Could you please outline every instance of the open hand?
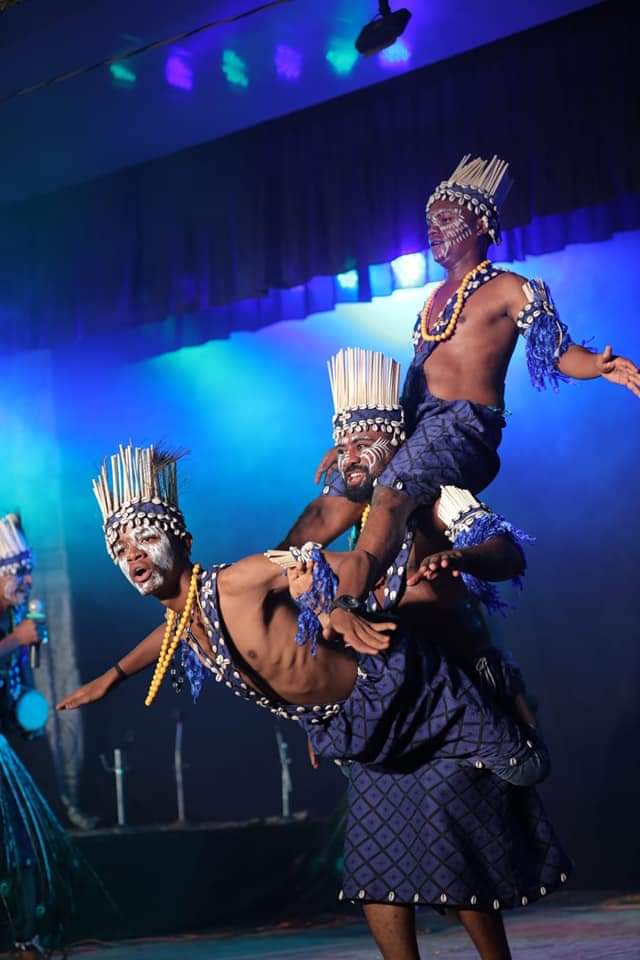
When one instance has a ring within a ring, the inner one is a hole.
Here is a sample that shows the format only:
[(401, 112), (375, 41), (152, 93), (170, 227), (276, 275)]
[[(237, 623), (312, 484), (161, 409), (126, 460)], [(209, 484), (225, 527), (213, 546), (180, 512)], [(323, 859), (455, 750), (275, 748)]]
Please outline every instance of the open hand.
[(107, 673), (81, 686), (61, 700), (55, 707), (58, 711), (75, 709), (79, 707), (102, 699), (109, 691), (116, 680), (111, 678), (110, 673), (113, 671), (108, 671)]
[(596, 356), (597, 369), (602, 377), (610, 382), (625, 386), (636, 396), (640, 398), (640, 371), (634, 363), (626, 358), (614, 355), (611, 345), (607, 345), (602, 353)]
[(330, 469), (334, 467), (337, 462), (337, 454), (335, 448), (333, 447), (325, 453), (316, 470), (315, 477), (315, 483), (319, 484), (324, 476)]
[(390, 637), (386, 634), (396, 629), (396, 624), (392, 622), (371, 622), (364, 618), (340, 608), (336, 608), (330, 614), (330, 626), (333, 632), (341, 635), (345, 646), (351, 647), (359, 653), (376, 655), (389, 647)]
[(407, 578), (407, 586), (414, 586), (422, 580), (433, 581), (445, 574), (458, 578), (464, 569), (464, 559), (461, 550), (447, 550), (432, 554), (423, 560), (417, 570)]

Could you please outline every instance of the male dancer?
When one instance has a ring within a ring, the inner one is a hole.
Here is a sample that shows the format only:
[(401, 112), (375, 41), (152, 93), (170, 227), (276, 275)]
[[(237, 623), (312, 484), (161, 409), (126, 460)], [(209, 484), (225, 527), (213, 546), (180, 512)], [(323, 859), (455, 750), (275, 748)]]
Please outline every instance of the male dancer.
[[(533, 791), (507, 787), (507, 780), (487, 775), (485, 765), (498, 770), (499, 740), (485, 729), (501, 722), (476, 688), (456, 665), (443, 673), (443, 662), (423, 638), (428, 605), (419, 602), (410, 610), (420, 586), (407, 590), (401, 602), (408, 612), (407, 623), (401, 621), (389, 651), (376, 656), (355, 658), (320, 641), (313, 657), (310, 633), (299, 610), (291, 606), (282, 576), (261, 556), (200, 574), (188, 559), (189, 538), (177, 505), (175, 464), (156, 460), (155, 474), (150, 452), (123, 451), (113, 462), (117, 478), (110, 490), (104, 473), (96, 489), (104, 512), (109, 551), (141, 594), (154, 595), (171, 611), (183, 613), (173, 637), (162, 639), (160, 627), (105, 675), (66, 697), (58, 707), (72, 708), (102, 697), (121, 678), (159, 659), (150, 692), (152, 698), (184, 634), (186, 638), (178, 669), (184, 669), (196, 690), (201, 680), (189, 650), (232, 691), (278, 714), (299, 720), (321, 755), (372, 760), (403, 769), (444, 752), (428, 742), (419, 711), (432, 709), (415, 687), (429, 688), (431, 700), (448, 705), (457, 731), (432, 713), (429, 732), (443, 741), (465, 743), (472, 715), (483, 715), (473, 734), (477, 742), (471, 757), (454, 748), (455, 759), (417, 785), (434, 812), (433, 832), (452, 832), (455, 815), (461, 816), (457, 834), (466, 849), (445, 866), (440, 843), (441, 866), (434, 872), (427, 860), (434, 848), (426, 838), (420, 862), (398, 866), (406, 881), (380, 898), (377, 889), (389, 883), (390, 872), (380, 875), (372, 891), (345, 889), (345, 895), (365, 902), (382, 899), (385, 906), (368, 905), (366, 914), (387, 960), (413, 959), (418, 953), (408, 953), (414, 903), (450, 904), (462, 910), (483, 957), (505, 958), (509, 954), (485, 951), (506, 942), (496, 911), (547, 893), (565, 880), (568, 867)], [(480, 820), (463, 816), (463, 806), (442, 787), (462, 769), (470, 774), (463, 789)], [(486, 545), (486, 558), (479, 547), (470, 551), (469, 568), (484, 576), (486, 559), (496, 566), (495, 550), (503, 538), (493, 537)], [(513, 755), (499, 775), (525, 768), (528, 760)], [(522, 561), (518, 550), (516, 569), (511, 552), (502, 577), (519, 572)], [(385, 931), (399, 922), (402, 941), (385, 940)], [(417, 638), (410, 644), (404, 639), (413, 619)], [(351, 858), (351, 884), (363, 876)], [(512, 843), (488, 842), (506, 838), (508, 831), (519, 852), (514, 858)], [(316, 581), (311, 593), (323, 600)], [(488, 854), (494, 859), (488, 868), (482, 861)], [(350, 830), (355, 853), (357, 829)], [(384, 586), (375, 602), (384, 603)], [(407, 901), (407, 883), (413, 888)]]
[[(418, 506), (434, 504), (442, 485), (452, 485), (478, 492), (489, 484), (499, 469), (498, 447), (502, 436), (505, 374), (520, 332), (527, 338), (527, 360), (532, 382), (538, 388), (570, 378), (591, 379), (599, 376), (626, 387), (640, 398), (640, 371), (630, 360), (614, 356), (609, 346), (599, 355), (573, 343), (556, 310), (547, 286), (541, 281), (531, 281), (494, 267), (486, 257), (490, 244), (500, 242), (499, 205), (508, 187), (506, 164), (495, 157), (489, 162), (464, 157), (449, 179), (440, 184), (426, 203), (429, 240), (435, 260), (447, 270), (447, 278), (428, 300), (418, 318), (414, 334), (415, 355), (403, 391), (404, 422), (397, 424), (398, 434), (390, 439), (400, 448), (377, 483), (369, 519), (349, 562), (342, 565), (336, 605), (331, 615), (331, 627), (353, 645), (365, 632), (363, 616), (365, 595), (399, 549), (406, 521)], [(357, 408), (350, 412), (351, 423), (360, 419)]]
[(24, 960), (32, 960), (64, 945), (65, 927), (72, 907), (71, 880), (79, 865), (77, 854), (38, 788), (10, 745), (5, 735), (15, 732), (20, 700), (30, 686), (28, 647), (40, 642), (34, 621), (22, 618), (31, 590), (32, 553), (15, 514), (0, 518), (0, 674), (0, 898), (14, 937), (13, 953)]

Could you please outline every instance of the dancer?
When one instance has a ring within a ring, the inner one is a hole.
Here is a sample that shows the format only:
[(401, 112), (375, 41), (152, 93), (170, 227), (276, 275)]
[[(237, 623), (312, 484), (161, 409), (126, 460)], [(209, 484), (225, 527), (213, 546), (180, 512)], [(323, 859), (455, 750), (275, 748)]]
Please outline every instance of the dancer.
[[(462, 669), (450, 664), (435, 646), (422, 639), (423, 629), (414, 609), (396, 625), (386, 616), (369, 628), (378, 633), (396, 631), (393, 642), (378, 656), (359, 656), (323, 641), (318, 615), (332, 601), (337, 572), (346, 555), (328, 554), (332, 566), (313, 544), (301, 554), (315, 563), (314, 591), (293, 605), (282, 570), (263, 554), (204, 570), (190, 560), (191, 539), (177, 503), (176, 458), (128, 446), (111, 458), (112, 480), (110, 485), (105, 467), (93, 486), (103, 514), (108, 551), (128, 579), (142, 594), (156, 597), (168, 610), (163, 640), (154, 631), (148, 656), (158, 660), (146, 703), (151, 703), (176, 653), (193, 689), (198, 690), (208, 670), (240, 696), (302, 725), (312, 740), (317, 754), (336, 759), (360, 759), (399, 769), (430, 755), (456, 757), (463, 763), (489, 768), (509, 781), (525, 785), (543, 779), (549, 769), (545, 750), (536, 743), (536, 736), (482, 693)], [(474, 548), (468, 560), (470, 570), (482, 574), (488, 555), (495, 564), (496, 538), (491, 538), (483, 548)], [(61, 706), (73, 705), (73, 694)]]
[[(565, 881), (569, 867), (534, 791), (511, 786), (508, 781), (489, 774), (479, 756), (481, 734), (476, 725), (474, 757), (434, 761), (439, 751), (427, 750), (429, 764), (420, 763), (420, 750), (393, 749), (389, 742), (405, 738), (416, 684), (430, 682), (433, 696), (442, 697), (440, 659), (423, 636), (446, 626), (472, 641), (477, 622), (454, 611), (447, 626), (427, 595), (435, 596), (434, 584), (423, 580), (403, 594), (402, 603), (420, 636), (410, 642), (396, 635), (408, 629), (400, 617), (390, 651), (368, 657), (352, 657), (319, 639), (315, 658), (311, 653), (310, 626), (288, 600), (285, 578), (263, 556), (200, 574), (188, 559), (190, 541), (177, 502), (175, 466), (170, 459), (154, 458), (149, 452), (124, 451), (112, 461), (118, 479), (109, 490), (104, 473), (96, 489), (103, 505), (109, 552), (140, 593), (156, 597), (175, 613), (183, 612), (172, 642), (161, 651), (163, 628), (159, 628), (107, 673), (64, 698), (58, 708), (67, 710), (101, 698), (126, 676), (159, 659), (147, 702), (153, 697), (183, 634), (186, 639), (179, 654), (175, 685), (181, 686), (183, 670), (196, 693), (202, 681), (201, 663), (232, 691), (280, 715), (298, 719), (320, 752), (331, 757), (365, 756), (411, 770), (394, 774), (350, 763), (350, 808), (344, 896), (366, 904), (367, 918), (386, 960), (413, 960), (417, 952), (408, 952), (416, 902), (456, 908), (484, 957), (506, 958), (500, 909), (543, 897)], [(469, 567), (484, 576), (487, 558), (502, 578), (521, 572), (523, 559), (510, 539), (501, 534), (470, 550)], [(378, 805), (389, 829), (381, 831), (363, 811), (371, 801), (376, 777), (394, 776), (401, 790), (411, 789), (411, 802), (393, 810), (397, 793)], [(458, 714), (474, 683), (456, 666), (446, 674), (450, 708)], [(382, 847), (395, 829), (405, 840), (411, 830), (417, 856), (394, 860), (382, 854)], [(349, 720), (365, 728), (358, 744), (344, 727)], [(389, 726), (384, 757), (372, 744), (384, 732)], [(443, 833), (450, 834), (451, 856), (443, 854)], [(498, 571), (499, 548), (508, 547), (503, 570)], [(374, 719), (359, 711), (365, 702), (378, 715)], [(374, 844), (359, 845), (367, 830)], [(291, 572), (288, 579), (295, 592), (297, 573)], [(384, 586), (373, 603), (385, 603)], [(474, 688), (478, 703), (486, 704), (483, 693)], [(377, 849), (376, 866), (366, 855)], [(311, 612), (303, 599), (302, 615)], [(295, 633), (306, 643), (295, 645)], [(520, 769), (507, 764), (504, 773)], [(423, 669), (429, 658), (433, 669)]]
[(0, 519), (0, 671), (0, 812), (2, 824), (0, 838), (0, 899), (14, 938), (13, 953), (24, 960), (34, 960), (64, 946), (65, 930), (72, 908), (71, 880), (79, 867), (78, 855), (38, 788), (10, 745), (6, 735), (15, 733), (21, 700), (31, 687), (28, 648), (39, 642), (36, 623), (23, 617), (31, 588), (32, 554), (16, 515), (11, 514)]
[[(614, 355), (609, 345), (599, 355), (573, 343), (565, 324), (560, 320), (547, 286), (540, 280), (528, 281), (514, 273), (498, 269), (486, 258), (489, 246), (500, 241), (499, 207), (508, 189), (507, 164), (495, 157), (489, 163), (465, 156), (449, 179), (440, 184), (426, 203), (429, 241), (435, 259), (447, 270), (447, 278), (430, 297), (420, 313), (414, 331), (415, 354), (403, 391), (404, 420), (392, 425), (387, 439), (399, 450), (378, 480), (367, 525), (349, 562), (343, 564), (331, 624), (350, 644), (357, 644), (362, 631), (364, 604), (368, 591), (398, 551), (406, 520), (418, 506), (434, 504), (442, 485), (453, 485), (477, 493), (491, 482), (499, 470), (498, 448), (503, 428), (504, 381), (519, 332), (527, 339), (527, 361), (533, 385), (541, 389), (548, 383), (555, 388), (561, 380), (603, 378), (626, 387), (640, 398), (640, 371), (630, 360)], [(336, 424), (336, 430), (359, 421), (363, 430), (373, 425), (362, 419), (356, 406)]]
[[(437, 507), (417, 510), (406, 525), (400, 552), (386, 571), (382, 594), (383, 606), (393, 606), (407, 584), (414, 587), (423, 579), (432, 584), (430, 590), (423, 586), (423, 597), (446, 611), (448, 629), (428, 630), (428, 637), (449, 657), (465, 662), (466, 668), (476, 672), (494, 692), (505, 688), (504, 675), (507, 670), (512, 674), (508, 687), (514, 691), (515, 708), (526, 724), (535, 722), (526, 700), (519, 671), (504, 664), (504, 658), (492, 645), (476, 601), (481, 601), (489, 611), (506, 609), (494, 585), (504, 572), (510, 554), (511, 580), (520, 587), (525, 564), (521, 544), (529, 538), (476, 499), (471, 493), (452, 487), (443, 487)], [(334, 430), (338, 477), (326, 491), (332, 494), (317, 512), (312, 505), (284, 541), (298, 547), (310, 539), (325, 546), (352, 527), (349, 544), (354, 548), (368, 517), (377, 479), (386, 468), (395, 452), (386, 429), (396, 430), (403, 419), (399, 395), (400, 365), (382, 353), (349, 349), (340, 351), (331, 359), (331, 380), (335, 422), (345, 424)], [(465, 564), (478, 546), (485, 563), (481, 578), (465, 570)], [(490, 565), (485, 542), (495, 535), (501, 539), (496, 563)], [(360, 652), (377, 650), (381, 641), (380, 635), (371, 630)], [(477, 623), (477, 631), (461, 630), (465, 640), (459, 641), (459, 630), (450, 628), (456, 618), (462, 623)], [(357, 396), (360, 415), (367, 422), (364, 427), (359, 419), (349, 424), (347, 417)]]

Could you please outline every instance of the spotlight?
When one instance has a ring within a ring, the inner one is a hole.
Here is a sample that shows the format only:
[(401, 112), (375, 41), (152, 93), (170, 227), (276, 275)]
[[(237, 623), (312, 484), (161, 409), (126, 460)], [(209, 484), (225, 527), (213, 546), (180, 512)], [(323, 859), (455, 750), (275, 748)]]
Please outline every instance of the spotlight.
[(391, 266), (397, 282), (400, 287), (407, 288), (416, 287), (424, 285), (426, 281), (426, 257), (421, 253), (400, 256), (391, 262)]
[(354, 269), (341, 274), (337, 275), (336, 279), (339, 286), (342, 290), (353, 291), (358, 289), (359, 281), (358, 271)]
[(363, 55), (372, 55), (394, 44), (404, 31), (411, 17), (411, 13), (406, 7), (392, 13), (388, 0), (379, 0), (379, 14), (363, 28), (358, 37), (355, 45), (358, 52)]

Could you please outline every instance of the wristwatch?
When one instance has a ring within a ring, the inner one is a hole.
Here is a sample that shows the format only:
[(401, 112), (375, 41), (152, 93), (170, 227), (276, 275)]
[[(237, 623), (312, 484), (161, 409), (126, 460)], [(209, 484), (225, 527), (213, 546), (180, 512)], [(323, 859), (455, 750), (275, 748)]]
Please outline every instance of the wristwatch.
[(341, 609), (354, 614), (366, 612), (366, 608), (364, 603), (356, 597), (351, 595), (342, 595), (335, 598), (331, 606), (331, 610), (337, 609)]

